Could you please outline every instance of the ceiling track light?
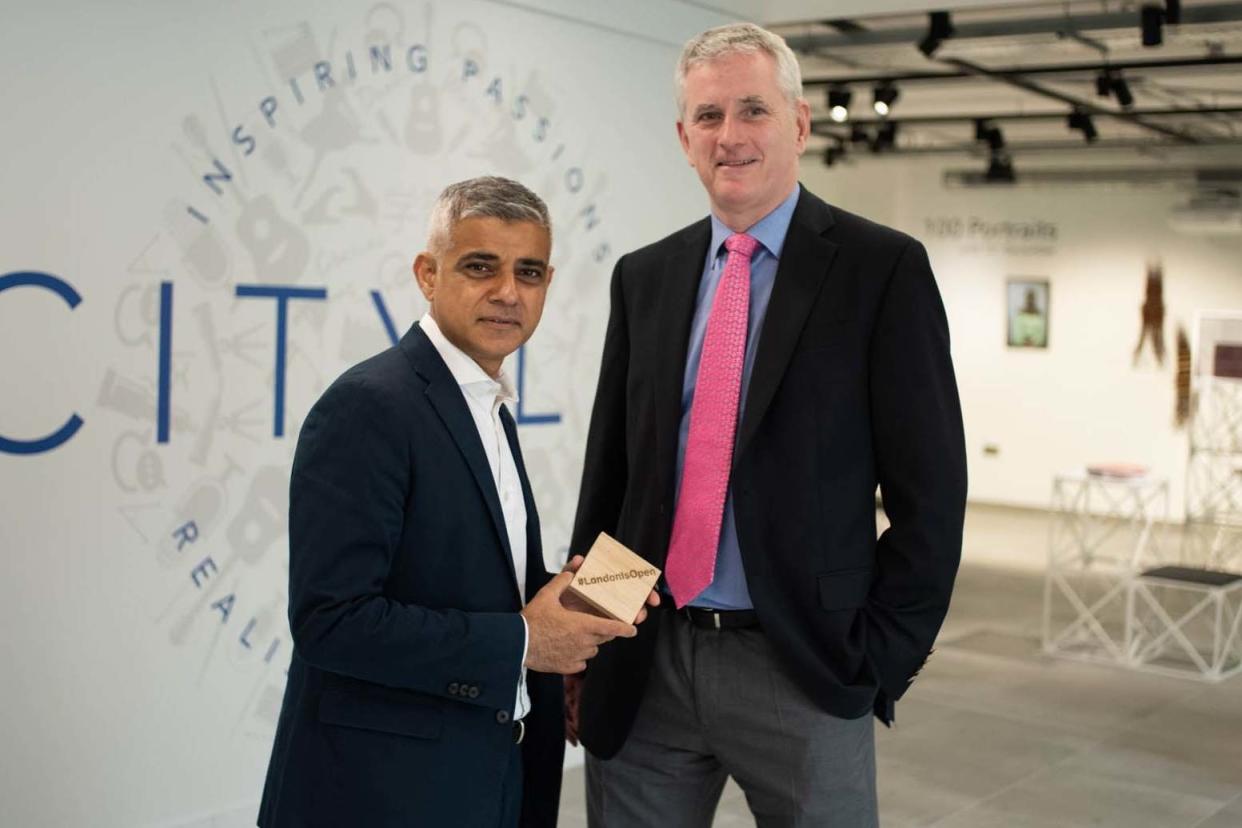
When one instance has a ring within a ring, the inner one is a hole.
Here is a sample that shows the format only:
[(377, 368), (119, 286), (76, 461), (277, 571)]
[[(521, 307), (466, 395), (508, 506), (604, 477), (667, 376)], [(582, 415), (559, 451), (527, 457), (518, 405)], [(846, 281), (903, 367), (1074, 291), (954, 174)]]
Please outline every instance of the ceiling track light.
[[(1143, 46), (1150, 47), (1161, 45), (1163, 24), (1166, 14), (1166, 10), (1158, 5), (1143, 5), (1140, 13), (1141, 41)], [(1180, 18), (1180, 7), (1178, 13)]]
[(847, 87), (833, 86), (828, 89), (827, 96), (827, 102), (831, 119), (837, 123), (844, 123), (849, 117), (848, 109), (852, 98), (852, 93)]
[(1130, 109), (1134, 103), (1134, 98), (1130, 88), (1123, 76), (1117, 74), (1112, 80), (1112, 91), (1120, 105), (1125, 109)]
[(896, 86), (890, 82), (886, 81), (876, 86), (873, 91), (873, 108), (880, 117), (887, 117), (891, 111), (892, 106), (900, 94)]
[(1082, 131), (1086, 143), (1094, 143), (1098, 138), (1098, 134), (1091, 116), (1085, 111), (1076, 109), (1067, 116), (1067, 124), (1068, 128)]
[(1016, 183), (1016, 177), (1011, 158), (1006, 152), (993, 152), (990, 156), (988, 167), (985, 174), (985, 181), (989, 183), (1000, 183), (1011, 184)]
[(986, 142), (993, 153), (1004, 148), (1005, 144), (1005, 140), (1001, 129), (993, 122), (986, 119), (980, 119), (975, 121), (975, 137), (976, 141)]
[(845, 157), (846, 151), (845, 147), (840, 144), (831, 144), (824, 149), (823, 162), (825, 166), (830, 167), (835, 163)]
[(1096, 89), (1098, 97), (1105, 97), (1114, 96), (1121, 107), (1128, 110), (1134, 105), (1134, 98), (1128, 83), (1119, 71), (1106, 68), (1096, 77)]
[(1104, 69), (1097, 75), (1095, 84), (1097, 97), (1109, 97), (1112, 92), (1114, 80), (1114, 76), (1111, 69)]
[(886, 122), (878, 128), (875, 137), (871, 143), (870, 147), (873, 153), (880, 153), (886, 150), (891, 150), (895, 149), (895, 141), (899, 125), (895, 122)]
[(929, 14), (929, 23), (928, 32), (918, 44), (919, 51), (929, 58), (937, 51), (945, 39), (952, 37), (955, 31), (948, 11), (936, 11)]
[(1180, 0), (1165, 0), (1165, 21), (1171, 25), (1176, 25), (1181, 23), (1181, 5)]

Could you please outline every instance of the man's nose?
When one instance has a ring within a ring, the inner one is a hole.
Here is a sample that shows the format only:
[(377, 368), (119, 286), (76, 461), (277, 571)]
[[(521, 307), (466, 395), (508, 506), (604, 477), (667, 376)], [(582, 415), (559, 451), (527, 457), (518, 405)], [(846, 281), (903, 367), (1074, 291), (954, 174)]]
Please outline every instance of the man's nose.
[(740, 121), (731, 115), (726, 114), (723, 118), (718, 136), (719, 143), (723, 146), (731, 146), (740, 143), (742, 139)]
[(515, 275), (508, 270), (499, 274), (498, 278), (490, 297), (491, 301), (507, 305), (517, 304), (517, 283)]

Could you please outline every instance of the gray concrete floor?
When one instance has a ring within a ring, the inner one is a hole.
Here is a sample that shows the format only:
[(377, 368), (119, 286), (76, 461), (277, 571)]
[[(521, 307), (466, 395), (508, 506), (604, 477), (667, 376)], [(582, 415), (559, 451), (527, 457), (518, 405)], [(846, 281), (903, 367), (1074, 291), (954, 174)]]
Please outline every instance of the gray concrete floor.
[[(898, 708), (898, 725), (892, 731), (877, 727), (877, 761), (881, 824), (887, 828), (933, 825), (954, 828), (1065, 828), (1069, 826), (1117, 826), (1123, 828), (1235, 828), (1242, 826), (1242, 676), (1216, 685), (1045, 656), (1039, 642), (1043, 578), (1034, 571), (970, 563), (974, 560), (997, 560), (995, 544), (1045, 548), (1048, 518), (1044, 513), (974, 506), (968, 514), (966, 548), (952, 607), (932, 658)], [(565, 773), (560, 824), (569, 828), (586, 825), (582, 768)], [(720, 828), (753, 825), (742, 792), (729, 782), (713, 823)]]

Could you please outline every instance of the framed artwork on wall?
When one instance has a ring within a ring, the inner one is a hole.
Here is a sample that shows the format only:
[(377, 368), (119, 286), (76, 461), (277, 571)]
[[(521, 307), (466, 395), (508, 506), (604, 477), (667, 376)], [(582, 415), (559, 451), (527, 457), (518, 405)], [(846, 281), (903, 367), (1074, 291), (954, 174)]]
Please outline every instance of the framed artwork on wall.
[(1200, 311), (1196, 316), (1196, 329), (1197, 349), (1195, 359), (1197, 366), (1195, 372), (1202, 376), (1210, 376), (1227, 379), (1242, 379), (1242, 313), (1235, 311)]
[(1009, 347), (1030, 348), (1048, 348), (1049, 307), (1049, 280), (1015, 276), (1007, 281), (1007, 343)]

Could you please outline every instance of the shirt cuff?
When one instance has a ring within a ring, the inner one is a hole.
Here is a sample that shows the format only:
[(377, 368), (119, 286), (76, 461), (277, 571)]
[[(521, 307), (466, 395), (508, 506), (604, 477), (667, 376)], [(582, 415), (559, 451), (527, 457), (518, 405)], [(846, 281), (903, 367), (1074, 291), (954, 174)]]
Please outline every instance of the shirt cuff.
[(513, 720), (519, 720), (525, 717), (528, 711), (522, 701), (526, 695), (526, 673), (525, 660), (528, 652), (529, 640), (529, 627), (525, 617), (519, 614), (523, 624), (524, 636), (522, 655), (520, 662), (519, 680), (516, 692)]

